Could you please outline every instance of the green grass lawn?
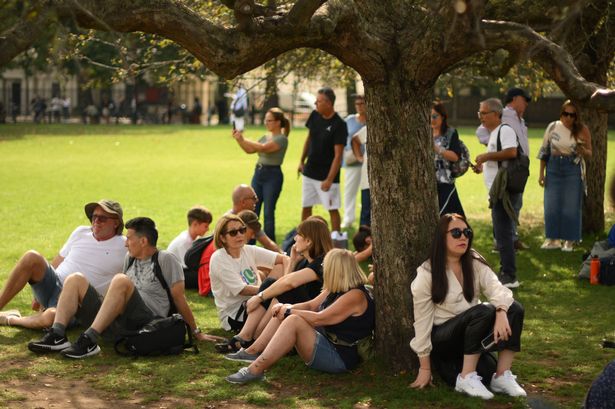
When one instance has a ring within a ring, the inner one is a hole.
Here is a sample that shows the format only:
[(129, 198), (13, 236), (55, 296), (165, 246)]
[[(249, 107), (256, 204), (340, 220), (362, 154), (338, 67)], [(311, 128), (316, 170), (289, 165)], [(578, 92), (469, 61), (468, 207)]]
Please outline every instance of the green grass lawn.
[[(49, 258), (54, 256), (76, 225), (87, 224), (82, 205), (103, 198), (112, 198), (123, 204), (125, 219), (147, 215), (157, 222), (160, 234), (159, 247), (164, 248), (186, 226), (185, 213), (194, 204), (205, 204), (216, 218), (231, 207), (230, 194), (235, 184), (250, 183), (256, 157), (244, 154), (231, 137), (229, 128), (176, 126), (37, 126), (21, 124), (0, 126), (0, 240), (0, 282), (4, 282), (14, 263), (26, 249), (35, 248)], [(297, 356), (285, 358), (268, 373), (268, 382), (239, 387), (227, 384), (222, 378), (240, 367), (221, 358), (210, 345), (201, 346), (201, 354), (133, 360), (117, 356), (110, 345), (103, 345), (103, 353), (82, 362), (69, 362), (54, 356), (35, 356), (26, 349), (27, 340), (40, 337), (40, 332), (0, 327), (0, 380), (5, 384), (15, 379), (29, 379), (54, 374), (76, 382), (84, 380), (102, 395), (118, 399), (139, 399), (143, 405), (155, 405), (164, 395), (193, 400), (189, 406), (204, 407), (208, 401), (280, 407), (333, 407), (440, 408), (525, 407), (525, 401), (498, 397), (493, 404), (461, 396), (443, 385), (423, 392), (409, 389), (414, 373), (393, 374), (377, 362), (369, 362), (350, 375), (332, 376), (308, 370)], [(592, 286), (575, 280), (583, 249), (567, 254), (558, 251), (546, 252), (538, 249), (544, 237), (542, 189), (537, 184), (538, 161), (533, 159), (530, 180), (524, 198), (520, 229), (523, 240), (533, 248), (518, 255), (518, 269), (522, 285), (515, 296), (526, 308), (524, 348), (516, 361), (515, 371), (533, 398), (546, 398), (565, 408), (578, 408), (591, 381), (615, 355), (615, 350), (603, 350), (598, 343), (605, 336), (615, 337), (615, 288)], [(306, 133), (301, 127), (292, 131), (283, 171), (286, 178), (276, 213), (278, 239), (300, 221), (301, 189), (296, 168)], [(496, 266), (498, 256), (491, 253), (491, 223), (482, 176), (470, 172), (457, 182), (461, 200), (476, 233), (475, 246)], [(221, 335), (212, 299), (188, 294), (198, 322), (204, 330)], [(474, 156), (484, 150), (473, 135), (473, 129), (463, 127), (460, 134)], [(8, 307), (27, 312), (32, 294), (26, 289)], [(25, 398), (10, 388), (0, 388), (0, 402), (18, 402)], [(544, 130), (531, 129), (531, 156), (535, 158)], [(608, 169), (612, 171), (615, 143), (610, 136)], [(263, 133), (261, 128), (247, 130), (247, 137), (256, 138)], [(581, 248), (589, 249), (596, 237), (585, 237)], [(613, 223), (612, 213), (606, 222)]]

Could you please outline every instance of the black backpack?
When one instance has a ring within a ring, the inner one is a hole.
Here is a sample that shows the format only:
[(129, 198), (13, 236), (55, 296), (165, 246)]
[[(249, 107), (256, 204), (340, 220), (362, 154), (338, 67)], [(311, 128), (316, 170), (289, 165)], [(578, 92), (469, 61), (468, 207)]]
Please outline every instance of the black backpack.
[(213, 235), (208, 236), (204, 237), (198, 239), (193, 242), (191, 247), (187, 251), (184, 257), (185, 273), (190, 273), (194, 275), (198, 275), (198, 272), (201, 266), (201, 258), (203, 253), (205, 249), (213, 240)]
[(156, 319), (147, 324), (142, 328), (134, 332), (125, 334), (124, 336), (116, 341), (114, 348), (117, 353), (124, 356), (134, 356), (175, 355), (180, 354), (183, 350), (192, 348), (195, 355), (199, 352), (197, 347), (192, 338), (192, 333), (189, 327), (180, 314), (174, 314), (168, 317)]
[[(517, 135), (517, 155), (515, 158), (507, 160), (507, 165), (506, 169), (507, 175), (507, 181), (506, 190), (511, 194), (516, 194), (523, 193), (529, 176), (529, 158), (525, 154), (519, 142), (519, 139)], [(500, 132), (503, 126), (511, 126), (503, 124), (498, 131), (497, 140), (497, 151), (501, 151), (502, 149), (500, 137)], [(502, 167), (502, 162), (498, 160), (498, 168)]]

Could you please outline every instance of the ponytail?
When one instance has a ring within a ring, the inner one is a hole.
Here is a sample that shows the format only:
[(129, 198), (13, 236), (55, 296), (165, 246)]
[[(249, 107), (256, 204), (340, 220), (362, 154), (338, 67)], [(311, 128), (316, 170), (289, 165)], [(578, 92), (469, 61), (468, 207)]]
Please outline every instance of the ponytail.
[(275, 119), (280, 121), (281, 127), (284, 131), (284, 135), (288, 137), (288, 136), (290, 132), (291, 125), (289, 120), (281, 109), (277, 107), (272, 107), (274, 108), (270, 108), (267, 112), (271, 113), (274, 117)]

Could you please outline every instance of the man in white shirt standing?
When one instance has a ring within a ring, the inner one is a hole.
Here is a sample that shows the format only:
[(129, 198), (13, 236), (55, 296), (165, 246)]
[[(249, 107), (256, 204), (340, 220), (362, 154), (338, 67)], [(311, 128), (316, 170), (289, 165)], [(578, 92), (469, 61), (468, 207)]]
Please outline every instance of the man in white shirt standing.
[(184, 269), (185, 281), (185, 288), (190, 289), (198, 289), (198, 276), (187, 272), (184, 258), (186, 253), (190, 248), (197, 237), (205, 235), (213, 218), (211, 212), (203, 206), (198, 205), (193, 207), (188, 211), (187, 216), (188, 224), (189, 228), (180, 233), (176, 238), (172, 240), (167, 249), (167, 251), (173, 254), (178, 260)]
[(17, 310), (0, 312), (0, 325), (19, 326), (34, 329), (50, 327), (53, 322), (60, 293), (65, 279), (68, 275), (79, 272), (85, 275), (99, 294), (105, 293), (113, 276), (121, 271), (126, 252), (125, 237), (121, 235), (124, 227), (122, 208), (118, 202), (106, 199), (86, 204), (85, 209), (86, 215), (91, 222), (91, 226), (79, 226), (73, 232), (58, 254), (50, 263), (39, 253), (34, 250), (27, 251), (21, 258), (11, 272), (0, 294), (0, 309), (4, 308), (28, 283), (34, 294), (33, 309), (41, 312), (23, 318)]
[[(529, 149), (528, 128), (523, 117), (529, 103), (531, 99), (527, 92), (521, 88), (513, 87), (508, 90), (505, 97), (505, 106), (502, 112), (502, 123), (508, 125), (513, 128), (517, 136), (524, 155), (529, 157)], [(490, 133), (482, 124), (476, 129), (476, 134), (480, 142), (486, 145), (489, 139)], [(519, 240), (517, 230), (515, 224), (515, 240), (514, 244), (516, 250), (522, 250), (529, 249), (528, 245)], [(512, 204), (518, 219), (523, 203), (523, 195), (521, 194)]]
[[(515, 158), (517, 154), (517, 136), (511, 126), (503, 126), (502, 121), (503, 106), (498, 98), (490, 98), (480, 103), (478, 115), (483, 126), (491, 133), (487, 146), (487, 152), (476, 156), (476, 173), (483, 173), (484, 181), (488, 191), (490, 191), (498, 172), (499, 165), (505, 165), (505, 161)], [(516, 259), (514, 245), (514, 231), (515, 221), (506, 211), (502, 199), (493, 203), (491, 211), (493, 228), (500, 256), (500, 267), (499, 278), (503, 285), (509, 288), (515, 288), (519, 286), (516, 274)], [(511, 204), (515, 202), (521, 194), (509, 194)], [(498, 148), (498, 138), (502, 147)]]

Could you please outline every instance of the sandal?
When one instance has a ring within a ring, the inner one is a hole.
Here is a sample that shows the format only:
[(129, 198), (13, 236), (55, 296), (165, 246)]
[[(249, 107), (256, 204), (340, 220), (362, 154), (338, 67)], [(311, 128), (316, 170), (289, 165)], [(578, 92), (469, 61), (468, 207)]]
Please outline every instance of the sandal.
[(255, 341), (251, 340), (247, 341), (238, 336), (234, 336), (224, 342), (215, 344), (215, 349), (217, 352), (226, 354), (231, 353), (237, 352), (241, 348), (247, 348)]

